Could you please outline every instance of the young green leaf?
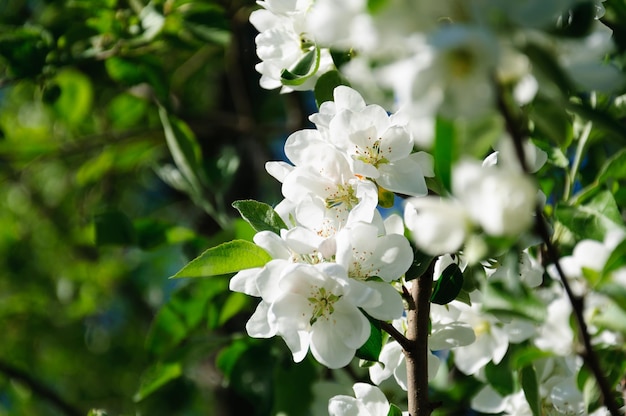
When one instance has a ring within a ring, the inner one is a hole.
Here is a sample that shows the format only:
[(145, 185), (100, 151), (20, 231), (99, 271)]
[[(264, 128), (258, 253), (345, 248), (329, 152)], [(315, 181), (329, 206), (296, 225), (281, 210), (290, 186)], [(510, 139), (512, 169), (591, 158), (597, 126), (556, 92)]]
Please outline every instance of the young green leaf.
[(423, 252), (418, 249), (412, 244), (412, 246), (414, 253), (413, 261), (411, 265), (405, 274), (405, 280), (408, 281), (415, 279), (423, 275), (426, 271), (434, 259), (434, 257)]
[(140, 387), (133, 397), (133, 401), (136, 403), (141, 401), (172, 380), (176, 379), (182, 375), (182, 365), (178, 362), (173, 362), (171, 363), (158, 363), (146, 371), (142, 377), (142, 379)]
[(281, 229), (287, 229), (286, 225), (282, 219), (270, 205), (260, 202), (252, 200), (242, 200), (233, 202), (232, 206), (238, 210), (241, 215), (257, 232), (262, 231), (271, 231), (279, 235)]
[(508, 365), (508, 363), (503, 361), (496, 365), (492, 362), (489, 362), (485, 367), (485, 377), (494, 390), (498, 392), (500, 395), (505, 396), (512, 394), (515, 389), (515, 381), (511, 370)]
[(387, 415), (388, 416), (402, 416), (402, 411), (399, 407), (394, 404), (390, 404), (390, 409)]
[(350, 84), (346, 78), (341, 75), (338, 71), (334, 70), (335, 71), (330, 71), (322, 75), (317, 81), (314, 90), (315, 99), (318, 107), (324, 102), (329, 101), (333, 101), (334, 97), (333, 95), (335, 87), (342, 85), (350, 86)]
[(490, 281), (485, 284), (483, 302), (483, 309), (488, 313), (492, 313), (497, 316), (508, 317), (514, 317), (531, 320), (537, 322), (542, 322), (546, 317), (547, 312), (545, 304), (527, 287), (521, 284), (513, 290), (502, 281)]
[(200, 159), (201, 157), (201, 152), (194, 134), (188, 126), (182, 121), (170, 116), (164, 107), (159, 107), (159, 114), (164, 131), (167, 144), (173, 159), (179, 170), (195, 192), (200, 194), (202, 181), (199, 175), (202, 171)]
[(579, 237), (603, 241), (606, 232), (615, 229), (625, 229), (620, 212), (613, 196), (608, 190), (595, 195), (590, 202), (581, 206), (557, 205), (555, 212), (557, 220)]
[(356, 357), (366, 360), (371, 361), (378, 361), (380, 353), (382, 349), (382, 332), (380, 326), (376, 322), (376, 321), (370, 318), (370, 325), (371, 329), (369, 338), (368, 339), (363, 346), (360, 347), (356, 352)]
[(303, 55), (303, 56), (291, 70), (285, 69), (281, 72), (281, 81), (283, 85), (290, 86), (296, 86), (301, 85), (316, 73), (319, 68), (320, 60), (320, 48), (315, 47)]
[(520, 377), (521, 385), (526, 399), (534, 416), (541, 416), (541, 400), (539, 390), (539, 384), (537, 375), (535, 369), (532, 365), (527, 365), (520, 370)]
[(251, 242), (243, 240), (234, 240), (206, 250), (198, 257), (190, 262), (172, 277), (179, 278), (204, 277), (222, 275), (237, 272), (241, 270), (257, 267), (261, 267), (271, 260), (270, 255), (263, 249)]
[(432, 295), (431, 296), (431, 302), (442, 305), (444, 305), (454, 300), (462, 289), (464, 280), (462, 272), (456, 264), (452, 263), (444, 270), (440, 278), (435, 283)]

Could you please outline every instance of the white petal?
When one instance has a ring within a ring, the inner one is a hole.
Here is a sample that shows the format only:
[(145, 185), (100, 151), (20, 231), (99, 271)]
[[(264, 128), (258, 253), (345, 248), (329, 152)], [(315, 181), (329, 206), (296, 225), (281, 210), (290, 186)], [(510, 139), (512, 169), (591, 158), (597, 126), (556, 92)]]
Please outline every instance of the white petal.
[(419, 164), (411, 158), (407, 157), (388, 164), (380, 165), (378, 169), (379, 175), (376, 181), (379, 185), (388, 190), (411, 196), (422, 196), (427, 195), (428, 191), (424, 177)]
[(232, 277), (229, 283), (229, 288), (231, 291), (244, 293), (248, 295), (253, 296), (260, 297), (261, 295), (256, 284), (256, 279), (263, 268), (254, 268), (252, 269), (246, 269), (240, 271)]
[(285, 162), (279, 161), (270, 161), (265, 163), (265, 168), (268, 173), (280, 182), (282, 183), (287, 174), (292, 171), (294, 167)]
[(503, 412), (506, 408), (506, 403), (503, 397), (498, 394), (491, 386), (487, 385), (472, 399), (471, 406), (473, 409), (484, 413), (497, 414)]
[(261, 231), (254, 235), (253, 241), (259, 246), (269, 253), (273, 259), (290, 259), (290, 253), (288, 248), (285, 242), (278, 235), (273, 232), (269, 231)]
[(465, 240), (468, 226), (465, 210), (460, 206), (447, 200), (434, 197), (411, 198), (406, 205), (404, 217), (406, 226), (412, 232), (412, 238), (419, 248), (428, 254), (437, 255), (456, 252), (461, 246)]
[(370, 281), (364, 283), (381, 294), (382, 301), (379, 306), (371, 307), (364, 307), (365, 311), (373, 317), (380, 320), (387, 321), (400, 318), (402, 316), (404, 309), (402, 298), (396, 289), (390, 283)]
[(258, 305), (254, 313), (246, 324), (246, 330), (249, 336), (255, 338), (269, 338), (276, 335), (276, 328), (274, 328), (268, 320), (268, 313), (270, 304), (262, 300)]
[(390, 409), (389, 403), (381, 390), (367, 383), (356, 383), (353, 387), (356, 398), (362, 401), (369, 412), (370, 415), (387, 415)]
[(364, 100), (359, 93), (355, 90), (349, 87), (345, 86), (337, 86), (333, 92), (334, 100), (337, 111), (345, 109), (349, 109), (353, 111), (359, 111), (365, 108), (366, 104)]
[(367, 411), (364, 407), (364, 405), (354, 398), (349, 396), (339, 395), (331, 398), (329, 402), (328, 407), (329, 416), (362, 416), (367, 415)]
[(429, 348), (436, 351), (449, 349), (462, 346), (468, 345), (474, 342), (476, 338), (473, 329), (466, 324), (459, 322), (454, 322), (443, 325), (439, 324), (433, 324), (433, 329), (429, 339)]

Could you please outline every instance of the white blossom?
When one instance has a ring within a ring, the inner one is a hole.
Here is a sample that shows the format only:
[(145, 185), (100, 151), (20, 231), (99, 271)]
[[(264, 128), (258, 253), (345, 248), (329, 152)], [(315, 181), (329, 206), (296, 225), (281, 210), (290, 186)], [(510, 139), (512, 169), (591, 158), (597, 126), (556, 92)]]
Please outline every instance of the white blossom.
[(330, 399), (328, 406), (328, 412), (330, 416), (383, 416), (388, 414), (390, 409), (390, 405), (382, 391), (376, 387), (365, 383), (356, 383), (353, 387), (355, 397), (343, 395), (335, 396)]

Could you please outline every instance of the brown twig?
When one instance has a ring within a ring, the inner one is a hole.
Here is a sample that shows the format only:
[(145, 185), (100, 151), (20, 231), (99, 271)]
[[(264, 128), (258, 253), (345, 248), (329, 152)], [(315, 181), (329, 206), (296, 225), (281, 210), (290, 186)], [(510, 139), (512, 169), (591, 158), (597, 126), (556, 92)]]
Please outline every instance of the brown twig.
[(13, 379), (26, 386), (36, 395), (44, 399), (52, 404), (68, 416), (83, 416), (85, 413), (73, 405), (68, 402), (57, 393), (40, 381), (36, 379), (26, 372), (6, 362), (0, 361), (0, 373), (4, 374), (9, 378)]
[(429, 416), (432, 412), (434, 407), (429, 398), (428, 375), (428, 343), (430, 312), (430, 301), (432, 290), (435, 259), (433, 259), (424, 274), (413, 281), (411, 289), (411, 294), (416, 306), (408, 311), (408, 327), (407, 334), (408, 344), (404, 351), (407, 368), (408, 406), (410, 416)]
[[(535, 227), (544, 244), (550, 261), (555, 265), (559, 278), (571, 305), (578, 330), (579, 337), (583, 345), (583, 351), (579, 353), (593, 374), (603, 397), (603, 402), (612, 416), (618, 416), (622, 415), (608, 382), (602, 370), (596, 353), (593, 348), (590, 335), (583, 315), (584, 309), (584, 298), (574, 293), (562, 268), (559, 261), (560, 255), (552, 242), (548, 227), (543, 217), (542, 209), (538, 206), (536, 210), (536, 222)], [(498, 109), (504, 119), (506, 128), (513, 141), (519, 163), (525, 173), (529, 174), (523, 147), (526, 138), (504, 99), (504, 93), (498, 83), (496, 83), (496, 93)]]

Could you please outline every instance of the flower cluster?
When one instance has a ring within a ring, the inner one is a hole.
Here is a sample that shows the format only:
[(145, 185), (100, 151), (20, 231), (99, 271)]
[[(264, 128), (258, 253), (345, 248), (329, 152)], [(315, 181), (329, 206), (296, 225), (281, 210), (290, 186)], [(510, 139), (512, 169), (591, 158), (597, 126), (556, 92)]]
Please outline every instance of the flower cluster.
[(338, 368), (348, 364), (370, 335), (370, 325), (364, 312), (371, 318), (386, 321), (401, 318), (404, 308), (400, 294), (390, 283), (399, 280), (412, 264), (413, 252), (398, 219), (384, 221), (376, 209), (380, 190), (393, 191), (415, 196), (427, 193), (423, 173), (432, 174), (432, 162), (425, 152), (414, 152), (410, 134), (403, 125), (398, 123), (379, 106), (366, 104), (357, 92), (347, 87), (335, 89), (335, 101), (322, 104), (319, 113), (311, 117), (317, 129), (297, 131), (286, 140), (285, 153), (293, 165), (282, 162), (268, 162), (267, 170), (282, 183), (284, 199), (275, 209), (289, 226), (278, 235), (269, 231), (258, 232), (253, 241), (268, 252), (274, 259), (261, 268), (243, 270), (232, 278), (230, 288), (262, 299), (247, 326), (248, 335), (255, 337), (282, 336), (292, 352), (295, 361), (301, 361), (309, 349), (319, 362), (331, 368)]
[[(310, 351), (317, 361), (332, 369), (347, 366), (371, 335), (370, 321), (392, 322), (392, 336), (382, 344), (378, 360), (369, 366), (370, 379), (377, 385), (392, 377), (400, 388), (408, 390), (405, 354), (398, 339), (406, 334), (407, 320), (403, 298), (415, 282), (405, 276), (417, 255), (434, 265), (430, 318), (428, 379), (436, 384), (440, 366), (452, 365), (484, 386), (472, 400), (472, 407), (484, 413), (533, 414), (556, 411), (560, 414), (582, 414), (591, 407), (581, 391), (581, 360), (575, 356), (576, 336), (569, 323), (573, 303), (557, 280), (570, 278), (577, 296), (586, 296), (585, 313), (594, 342), (613, 348), (623, 345), (626, 329), (613, 321), (623, 313), (624, 266), (616, 258), (625, 251), (624, 232), (606, 233), (612, 225), (624, 230), (620, 214), (602, 194), (594, 207), (610, 211), (592, 218), (606, 237), (604, 243), (587, 239), (574, 245), (575, 230), (562, 231), (573, 254), (561, 260), (566, 278), (552, 265), (545, 274), (546, 260), (533, 226), (541, 223), (551, 191), (530, 175), (555, 166), (568, 169), (564, 201), (569, 198), (590, 127), (563, 128), (542, 111), (547, 107), (568, 124), (573, 117), (557, 106), (595, 96), (591, 93), (570, 99), (571, 91), (609, 91), (623, 84), (623, 75), (605, 58), (611, 49), (611, 30), (599, 20), (604, 12), (601, 1), (584, 2), (576, 0), (507, 2), (498, 0), (387, 1), (267, 0), (249, 18), (260, 33), (256, 39), (262, 88), (282, 90), (333, 90), (310, 120), (316, 128), (290, 134), (284, 148), (288, 161), (267, 162), (266, 170), (281, 183), (284, 199), (274, 208), (286, 226), (278, 232), (260, 231), (253, 240), (273, 258), (265, 266), (241, 271), (231, 279), (230, 288), (261, 299), (246, 328), (250, 337), (282, 337), (298, 362)], [(354, 384), (355, 397), (336, 396), (327, 407), (331, 415), (386, 415), (394, 412), (381, 390), (368, 384)], [(393, 215), (384, 219), (377, 208), (404, 197), (404, 216)], [(563, 152), (575, 133), (581, 137), (573, 162)], [(507, 372), (511, 383), (499, 385), (501, 372)], [(602, 415), (605, 409), (597, 404), (593, 410)]]

